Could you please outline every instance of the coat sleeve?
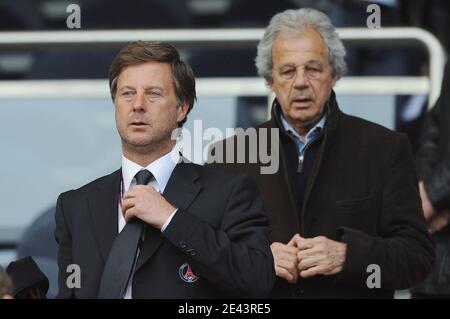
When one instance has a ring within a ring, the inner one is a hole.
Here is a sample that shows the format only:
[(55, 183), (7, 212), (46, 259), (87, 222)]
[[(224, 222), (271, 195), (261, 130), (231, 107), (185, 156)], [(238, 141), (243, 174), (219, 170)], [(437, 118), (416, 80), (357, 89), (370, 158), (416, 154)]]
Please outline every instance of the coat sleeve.
[[(440, 130), (448, 127), (443, 126), (449, 123), (447, 116), (448, 108), (450, 108), (450, 97), (448, 91), (450, 88), (450, 60), (446, 65), (441, 95), (436, 105), (430, 112), (429, 116), (426, 120), (420, 145), (421, 145), (417, 158), (417, 165), (420, 178), (424, 180), (425, 189), (434, 208), (439, 211), (450, 208), (450, 145), (444, 145), (440, 137), (442, 133)], [(442, 154), (443, 149), (447, 150)], [(450, 144), (450, 138), (447, 142)]]
[(60, 194), (57, 200), (55, 218), (56, 222), (56, 226), (54, 234), (56, 240), (58, 244), (58, 266), (59, 270), (58, 275), (58, 285), (59, 287), (58, 292), (57, 299), (61, 299), (74, 298), (72, 289), (68, 288), (67, 283), (67, 278), (70, 273), (66, 272), (68, 265), (72, 264), (72, 239), (70, 231), (64, 214), (63, 203), (63, 194)]
[(434, 258), (434, 246), (425, 225), (411, 151), (407, 138), (403, 135), (399, 135), (398, 139), (394, 145), (392, 151), (391, 163), (387, 169), (381, 204), (381, 214), (378, 227), (379, 231), (377, 236), (371, 236), (358, 230), (344, 227), (337, 230), (343, 241), (347, 243), (347, 255), (343, 270), (337, 277), (338, 282), (360, 286), (367, 288), (367, 279), (371, 273), (367, 267), (372, 264), (378, 265), (380, 270), (381, 289), (405, 289), (413, 286), (426, 278), (431, 271)]
[(422, 180), (431, 175), (431, 171), (438, 161), (439, 153), (439, 142), (440, 137), (439, 130), (439, 121), (440, 105), (439, 100), (436, 104), (428, 113), (425, 119), (423, 126), (419, 144), (420, 146), (417, 152), (416, 157), (416, 169), (419, 180)]
[[(430, 200), (433, 206), (438, 212), (444, 209), (449, 209), (450, 207), (450, 145), (447, 146), (447, 152), (442, 156), (440, 156), (435, 165), (436, 166), (431, 167), (429, 174), (423, 176), (425, 189)], [(439, 149), (444, 146), (438, 145)]]
[(250, 177), (240, 177), (231, 192), (222, 196), (228, 196), (227, 204), (220, 227), (216, 228), (187, 211), (178, 211), (162, 234), (178, 248), (183, 242), (183, 251), (191, 256), (196, 268), (201, 275), (234, 296), (253, 298), (263, 298), (269, 294), (275, 281), (275, 273), (273, 259), (268, 241), (269, 231), (268, 220), (255, 184)]

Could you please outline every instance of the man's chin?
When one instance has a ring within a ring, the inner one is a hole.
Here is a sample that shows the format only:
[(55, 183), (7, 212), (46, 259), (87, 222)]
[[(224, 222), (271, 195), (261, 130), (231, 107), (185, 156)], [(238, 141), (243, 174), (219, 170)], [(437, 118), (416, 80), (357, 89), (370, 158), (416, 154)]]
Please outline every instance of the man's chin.
[(302, 122), (307, 123), (318, 121), (321, 117), (322, 114), (318, 113), (317, 109), (313, 109), (309, 108), (311, 109), (297, 110), (293, 111), (295, 112), (291, 112), (291, 118), (298, 122)]
[(147, 138), (148, 139), (132, 139), (122, 140), (122, 143), (126, 144), (129, 147), (135, 149), (146, 149), (153, 146), (152, 145), (155, 143), (152, 140)]
[(129, 134), (124, 138), (122, 137), (121, 139), (124, 146), (139, 153), (144, 153), (158, 149), (165, 148), (169, 145), (171, 140), (167, 141), (167, 137), (153, 136), (149, 136), (149, 134), (144, 135), (138, 134), (132, 134), (134, 135)]
[(307, 112), (303, 111), (301, 112), (295, 112), (291, 118), (296, 122), (299, 123), (310, 123), (316, 117), (312, 114), (308, 114), (311, 112)]
[(131, 145), (132, 147), (139, 148), (147, 148), (153, 145), (152, 141), (150, 140), (140, 140), (136, 141), (132, 141), (127, 144)]

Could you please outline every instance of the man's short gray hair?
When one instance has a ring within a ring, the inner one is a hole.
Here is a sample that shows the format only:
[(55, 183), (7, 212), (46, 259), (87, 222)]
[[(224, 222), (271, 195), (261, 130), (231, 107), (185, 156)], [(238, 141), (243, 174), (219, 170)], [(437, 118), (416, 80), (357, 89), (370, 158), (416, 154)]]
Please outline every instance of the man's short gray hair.
[(273, 67), (272, 56), (272, 49), (274, 40), (277, 33), (282, 32), (290, 32), (301, 29), (305, 27), (313, 27), (322, 37), (328, 49), (329, 62), (332, 66), (334, 75), (337, 75), (338, 79), (346, 72), (345, 54), (345, 49), (341, 40), (335, 30), (335, 29), (327, 15), (317, 10), (309, 8), (303, 8), (301, 9), (290, 9), (273, 16), (257, 48), (257, 55), (255, 61), (256, 67), (259, 75), (268, 81), (272, 81), (272, 71)]

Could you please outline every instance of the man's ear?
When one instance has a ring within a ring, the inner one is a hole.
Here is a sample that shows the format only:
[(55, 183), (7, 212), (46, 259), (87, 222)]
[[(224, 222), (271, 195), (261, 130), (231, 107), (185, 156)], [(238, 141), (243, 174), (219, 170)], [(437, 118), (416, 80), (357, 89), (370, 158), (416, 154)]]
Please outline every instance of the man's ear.
[(339, 76), (336, 72), (336, 75), (335, 73), (332, 79), (332, 88), (334, 87), (336, 83), (339, 78)]
[(189, 107), (188, 103), (183, 103), (177, 107), (177, 122), (179, 123), (183, 121), (186, 117), (189, 109)]

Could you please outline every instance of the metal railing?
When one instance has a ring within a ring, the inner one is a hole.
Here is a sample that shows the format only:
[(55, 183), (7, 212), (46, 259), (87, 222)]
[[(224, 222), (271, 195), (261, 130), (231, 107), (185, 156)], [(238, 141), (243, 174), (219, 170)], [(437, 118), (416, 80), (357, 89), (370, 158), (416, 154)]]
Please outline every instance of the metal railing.
[[(180, 48), (189, 47), (255, 46), (263, 34), (264, 29), (225, 29), (185, 30), (136, 30), (92, 31), (49, 31), (27, 32), (0, 32), (0, 52), (17, 51), (17, 49), (25, 50), (60, 47), (68, 48), (73, 47), (102, 47), (115, 46), (134, 40), (149, 40), (170, 42)], [(336, 30), (345, 43), (371, 46), (388, 45), (392, 46), (418, 44), (424, 45), (429, 54), (430, 66), (429, 76), (413, 77), (398, 76), (378, 77), (351, 77), (345, 76), (336, 84), (336, 91), (340, 94), (358, 95), (369, 94), (429, 94), (429, 106), (433, 105), (439, 95), (445, 60), (445, 54), (441, 45), (433, 35), (423, 30), (415, 28), (387, 28), (370, 30), (366, 29), (349, 28)], [(104, 80), (34, 80), (30, 81), (0, 81), (0, 99), (9, 98), (42, 98), (109, 97), (108, 81)], [(270, 92), (263, 80), (255, 76), (251, 78), (197, 78), (197, 91), (199, 96), (268, 96)], [(19, 237), (4, 232), (0, 242), (13, 244)]]
[[(135, 40), (167, 41), (179, 47), (218, 46), (244, 46), (255, 45), (263, 35), (264, 29), (159, 29), (157, 30), (119, 30), (85, 31), (81, 30), (69, 31), (0, 32), (0, 50), (29, 49), (47, 47), (98, 47), (113, 46)], [(439, 96), (445, 60), (445, 53), (441, 43), (430, 33), (420, 28), (382, 28), (378, 29), (358, 28), (338, 28), (337, 32), (345, 43), (360, 44), (367, 46), (393, 45), (397, 46), (419, 44), (423, 45), (427, 50), (430, 62), (429, 77), (345, 77), (338, 82), (335, 90), (348, 94), (416, 94), (429, 93), (429, 106), (432, 106)], [(219, 95), (229, 94), (246, 95), (265, 95), (269, 92), (260, 78), (216, 78), (214, 79), (199, 79), (199, 94), (210, 95), (213, 91)], [(26, 82), (2, 82), (3, 88), (0, 88), (0, 97), (8, 96), (9, 92), (20, 92), (22, 96), (27, 95), (32, 85), (46, 92), (45, 85), (52, 85), (54, 94), (59, 94), (55, 87), (58, 83), (50, 81), (44, 81), (40, 84), (34, 81)], [(80, 82), (67, 82), (67, 88), (73, 92), (90, 95), (92, 90), (96, 91), (91, 82), (85, 86)], [(4, 88), (5, 84), (8, 90)]]

